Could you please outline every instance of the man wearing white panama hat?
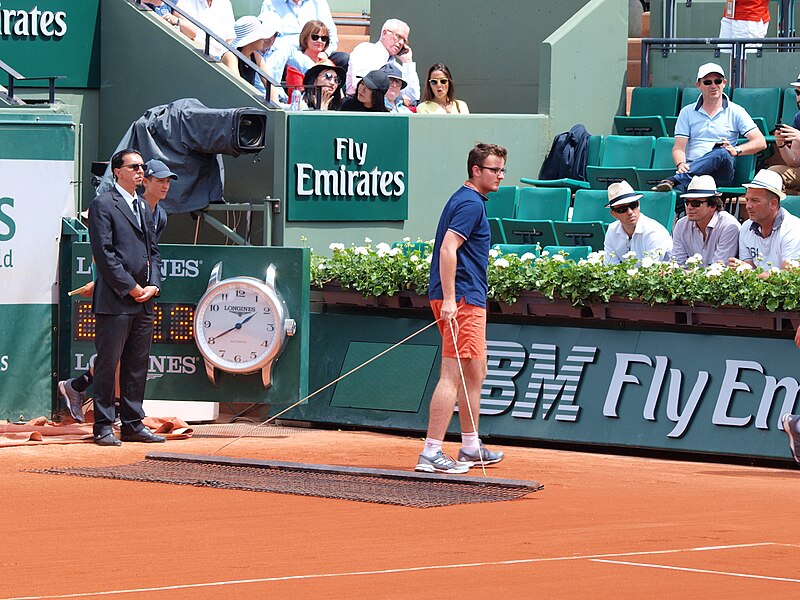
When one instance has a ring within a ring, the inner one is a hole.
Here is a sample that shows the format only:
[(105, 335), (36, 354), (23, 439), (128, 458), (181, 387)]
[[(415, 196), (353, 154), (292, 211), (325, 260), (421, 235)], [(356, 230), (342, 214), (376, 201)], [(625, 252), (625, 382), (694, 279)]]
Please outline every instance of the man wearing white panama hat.
[(639, 203), (642, 194), (635, 192), (628, 182), (623, 181), (612, 184), (608, 187), (608, 202), (605, 207), (610, 208), (611, 214), (616, 221), (608, 226), (604, 245), (605, 263), (614, 264), (621, 262), (626, 255), (633, 252), (640, 261), (647, 255), (656, 260), (667, 260), (673, 245), (672, 239), (664, 226), (640, 212)]
[(789, 213), (779, 205), (785, 197), (781, 176), (773, 171), (761, 169), (750, 184), (744, 184), (747, 189), (746, 196), (746, 208), (749, 218), (742, 225), (739, 237), (739, 259), (730, 259), (729, 266), (735, 269), (746, 263), (760, 271), (760, 276), (767, 277), (773, 268), (782, 269), (786, 267), (789, 261), (800, 259), (800, 219)]
[(715, 179), (709, 175), (695, 176), (688, 185), (687, 192), (680, 196), (685, 201), (686, 215), (677, 221), (673, 229), (673, 249), (670, 257), (681, 265), (685, 265), (688, 258), (697, 254), (702, 256), (701, 266), (706, 267), (716, 262), (727, 263), (730, 258), (737, 256), (738, 250), (740, 224), (734, 216), (722, 209), (721, 192), (717, 191)]

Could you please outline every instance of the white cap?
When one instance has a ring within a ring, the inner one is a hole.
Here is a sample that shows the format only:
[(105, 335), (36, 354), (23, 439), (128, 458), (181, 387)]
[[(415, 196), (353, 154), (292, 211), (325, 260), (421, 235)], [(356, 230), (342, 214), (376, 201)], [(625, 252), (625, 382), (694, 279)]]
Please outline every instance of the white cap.
[(698, 68), (697, 76), (697, 80), (701, 79), (711, 73), (718, 73), (724, 77), (725, 77), (724, 69), (720, 65), (713, 63), (705, 63)]
[(760, 169), (750, 184), (742, 184), (747, 188), (760, 188), (765, 189), (777, 195), (780, 200), (786, 199), (786, 195), (783, 190), (783, 180), (781, 176), (778, 172), (767, 169)]
[(797, 79), (793, 82), (790, 83), (791, 86), (796, 87), (800, 87), (800, 74), (799, 74)]

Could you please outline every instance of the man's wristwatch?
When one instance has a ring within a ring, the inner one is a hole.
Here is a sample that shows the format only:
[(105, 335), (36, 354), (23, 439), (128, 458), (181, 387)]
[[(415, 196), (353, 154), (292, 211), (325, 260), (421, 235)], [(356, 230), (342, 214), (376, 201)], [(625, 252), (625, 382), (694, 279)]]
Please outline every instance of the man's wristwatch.
[(736, 149), (736, 156), (740, 156), (742, 152), (741, 148), (738, 146), (734, 149)]

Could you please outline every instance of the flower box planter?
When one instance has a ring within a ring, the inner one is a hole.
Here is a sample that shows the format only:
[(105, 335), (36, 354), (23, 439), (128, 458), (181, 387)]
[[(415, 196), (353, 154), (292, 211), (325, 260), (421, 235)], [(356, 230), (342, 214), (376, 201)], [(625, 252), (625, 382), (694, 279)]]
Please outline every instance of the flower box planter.
[(337, 282), (328, 282), (320, 288), (323, 300), (325, 304), (347, 305), (354, 306), (376, 306), (376, 301), (374, 297), (364, 297), (361, 292), (348, 288), (344, 288)]
[[(689, 308), (689, 324), (728, 328), (735, 328), (769, 330), (783, 329), (782, 317), (796, 317), (796, 313), (776, 312), (770, 312), (765, 309), (753, 311), (736, 306), (728, 306), (714, 307), (707, 304), (697, 303)], [(776, 319), (782, 326), (777, 326)]]
[(587, 317), (591, 317), (592, 313), (590, 308), (586, 306), (575, 306), (568, 300), (556, 297), (552, 300), (540, 293), (531, 291), (522, 293), (518, 302), (524, 302), (527, 310), (527, 314), (531, 316), (544, 317), (580, 318)]
[(651, 306), (638, 300), (614, 297), (607, 304), (592, 304), (591, 307), (594, 317), (603, 320), (609, 319), (642, 322), (646, 322), (666, 324), (685, 324), (687, 320), (685, 307), (671, 303), (664, 305), (655, 305)]

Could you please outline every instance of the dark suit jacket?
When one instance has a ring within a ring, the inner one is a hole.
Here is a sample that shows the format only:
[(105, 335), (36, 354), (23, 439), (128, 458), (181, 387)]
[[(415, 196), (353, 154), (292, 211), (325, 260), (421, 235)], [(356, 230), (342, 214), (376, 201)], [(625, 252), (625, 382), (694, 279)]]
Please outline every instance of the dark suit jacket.
[(137, 199), (144, 222), (144, 228), (139, 227), (134, 216), (127, 203), (115, 187), (93, 199), (89, 211), (89, 226), (91, 247), (98, 274), (93, 296), (93, 311), (98, 314), (135, 314), (143, 310), (149, 313), (153, 311), (153, 299), (140, 305), (128, 294), (137, 284), (141, 286), (154, 285), (160, 288), (160, 255), (154, 233), (153, 216), (146, 202)]

